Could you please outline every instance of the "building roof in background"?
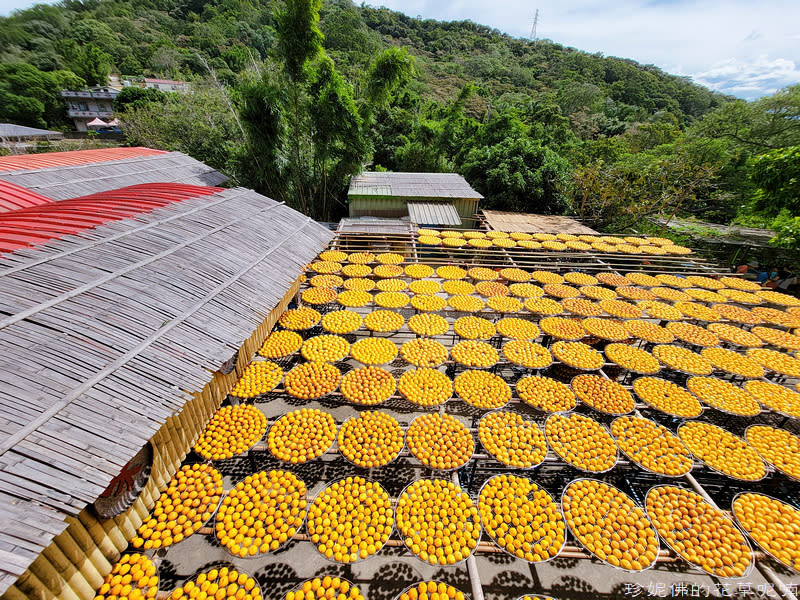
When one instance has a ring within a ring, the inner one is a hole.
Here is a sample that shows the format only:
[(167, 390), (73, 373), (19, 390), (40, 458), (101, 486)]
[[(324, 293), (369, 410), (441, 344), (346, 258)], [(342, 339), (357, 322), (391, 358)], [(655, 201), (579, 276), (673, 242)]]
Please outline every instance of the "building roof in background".
[(486, 210), (481, 210), (490, 229), (507, 232), (544, 233), (556, 234), (565, 233), (576, 235), (597, 235), (598, 232), (569, 217), (557, 215), (545, 215)]
[(11, 139), (42, 138), (55, 138), (64, 136), (62, 132), (35, 128), (6, 123), (0, 123), (0, 138)]
[[(194, 196), (54, 240), (46, 244), (7, 253), (0, 262), (0, 474), (0, 512), (4, 517), (0, 540), (0, 595), (4, 592), (66, 526), (65, 515), (74, 516), (91, 503), (172, 414), (178, 413), (276, 306), (306, 265), (326, 246), (333, 233), (300, 213), (250, 190), (198, 188)], [(75, 211), (91, 221), (102, 207), (102, 201)], [(135, 204), (143, 199), (137, 194), (122, 190), (110, 195)]]
[(152, 78), (144, 78), (144, 81), (150, 83), (173, 84), (182, 85), (186, 82), (175, 80), (160, 79)]
[(396, 197), (425, 198), (469, 198), (480, 199), (484, 197), (476, 192), (463, 177), (455, 173), (406, 173), (384, 172), (365, 172), (351, 179), (348, 196), (373, 196)]
[[(62, 200), (144, 183), (180, 183), (194, 185), (216, 186), (228, 180), (225, 175), (185, 154), (142, 148), (114, 148), (106, 150), (96, 150), (8, 157), (0, 157), (0, 180), (11, 182), (55, 200)], [(13, 162), (14, 170), (3, 171), (4, 167), (8, 167), (7, 159), (20, 159)], [(79, 154), (70, 158), (69, 154)]]
[(51, 199), (32, 191), (12, 183), (0, 180), (0, 219), (3, 213), (20, 209), (43, 205), (52, 202)]
[(166, 154), (166, 151), (142, 147), (115, 147), (111, 148), (71, 151), (30, 154), (0, 157), (0, 173), (8, 171), (40, 169), (55, 167), (62, 167), (105, 162), (130, 158)]
[[(58, 202), (53, 202), (45, 198), (42, 204), (0, 214), (0, 254), (43, 243), (101, 225), (110, 221), (120, 220), (166, 206), (171, 203), (211, 195), (223, 191), (222, 188), (167, 183), (163, 184), (144, 184)], [(0, 181), (0, 192), (8, 183)]]
[(452, 202), (445, 201), (433, 202), (425, 202), (411, 201), (407, 204), (410, 219), (413, 223), (431, 225), (461, 226), (462, 222), (460, 217)]

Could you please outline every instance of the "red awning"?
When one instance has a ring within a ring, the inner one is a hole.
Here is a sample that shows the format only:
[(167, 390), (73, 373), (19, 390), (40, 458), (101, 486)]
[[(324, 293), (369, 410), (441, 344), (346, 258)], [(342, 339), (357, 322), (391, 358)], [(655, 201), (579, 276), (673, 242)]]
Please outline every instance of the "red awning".
[(117, 147), (111, 148), (19, 155), (0, 157), (0, 172), (20, 170), (41, 169), (62, 166), (74, 166), (86, 164), (120, 160), (166, 154), (166, 151), (143, 147)]

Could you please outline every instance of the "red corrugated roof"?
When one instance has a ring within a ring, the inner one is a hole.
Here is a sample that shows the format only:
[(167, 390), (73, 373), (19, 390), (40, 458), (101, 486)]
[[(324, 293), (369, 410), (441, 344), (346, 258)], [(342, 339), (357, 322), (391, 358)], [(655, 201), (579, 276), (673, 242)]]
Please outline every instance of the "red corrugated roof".
[(172, 203), (203, 196), (211, 196), (224, 188), (162, 183), (158, 184), (141, 184), (72, 199), (0, 213), (0, 253), (9, 252), (25, 247), (32, 246), (70, 234), (75, 234), (110, 221), (118, 220), (148, 212)]
[(73, 166), (94, 163), (165, 154), (165, 151), (142, 147), (118, 147), (112, 148), (21, 155), (0, 157), (0, 172), (8, 171), (38, 169), (62, 166)]
[(47, 204), (54, 200), (12, 183), (0, 180), (0, 213)]

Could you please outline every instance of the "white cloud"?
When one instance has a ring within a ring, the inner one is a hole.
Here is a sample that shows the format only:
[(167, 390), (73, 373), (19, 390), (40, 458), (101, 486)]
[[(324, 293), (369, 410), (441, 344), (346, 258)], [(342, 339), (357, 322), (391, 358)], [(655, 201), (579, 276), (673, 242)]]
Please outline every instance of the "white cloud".
[(706, 71), (694, 74), (695, 81), (718, 91), (748, 98), (763, 96), (765, 91), (772, 91), (800, 81), (800, 65), (794, 61), (782, 58), (770, 59), (766, 56), (762, 55), (749, 62), (742, 62), (735, 59), (729, 59), (716, 64)]
[[(592, 0), (537, 0), (533, 2), (522, 0), (458, 0), (373, 0), (376, 5), (381, 4), (413, 16), (440, 19), (467, 19), (494, 27), (517, 37), (527, 37), (530, 33), (534, 12), (539, 7), (538, 37), (590, 52), (633, 59), (645, 64), (654, 64), (669, 72), (690, 76), (705, 84), (713, 80), (714, 89), (748, 98), (758, 97), (800, 81), (794, 59), (800, 56), (798, 25), (800, 21), (800, 4), (794, 0), (775, 0), (760, 2), (745, 0), (619, 0), (609, 3)], [(727, 73), (731, 81), (721, 79)]]

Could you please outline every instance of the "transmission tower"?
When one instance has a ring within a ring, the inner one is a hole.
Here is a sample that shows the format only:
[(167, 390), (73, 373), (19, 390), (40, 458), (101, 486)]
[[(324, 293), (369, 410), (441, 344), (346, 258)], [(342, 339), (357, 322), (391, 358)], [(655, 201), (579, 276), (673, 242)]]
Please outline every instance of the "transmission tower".
[(535, 14), (531, 31), (530, 38), (531, 41), (536, 42), (537, 40), (537, 27), (539, 19), (539, 10), (537, 7)]

